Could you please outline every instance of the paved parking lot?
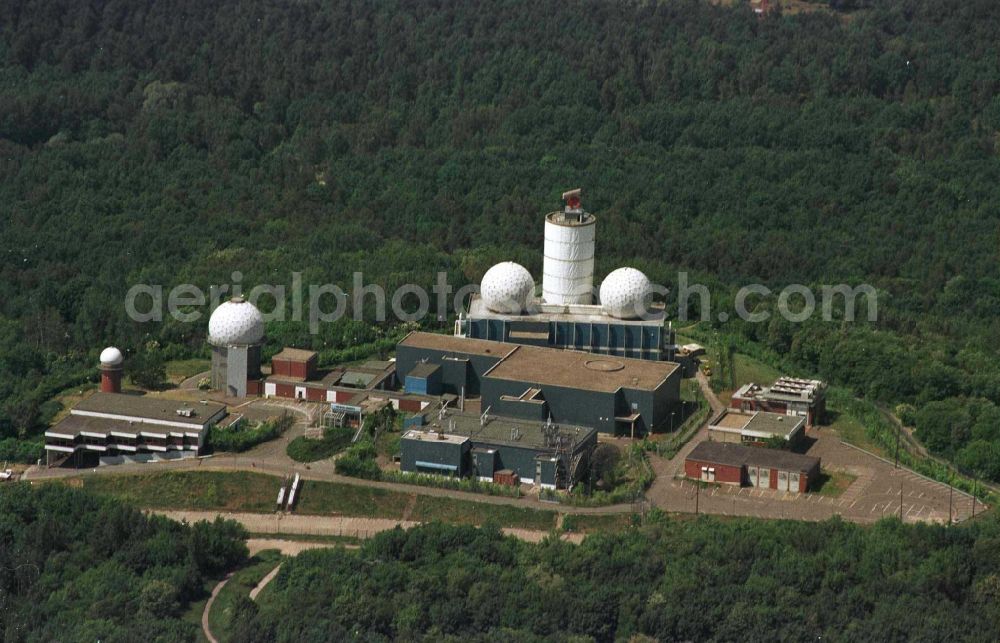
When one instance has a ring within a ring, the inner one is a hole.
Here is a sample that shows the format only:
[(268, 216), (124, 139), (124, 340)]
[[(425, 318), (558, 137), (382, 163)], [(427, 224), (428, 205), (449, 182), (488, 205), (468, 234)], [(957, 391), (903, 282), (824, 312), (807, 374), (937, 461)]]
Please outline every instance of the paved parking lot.
[[(671, 511), (698, 512), (715, 514), (810, 520), (822, 520), (838, 515), (855, 522), (873, 522), (885, 516), (902, 516), (903, 522), (926, 522), (947, 523), (949, 514), (949, 494), (952, 518), (956, 523), (969, 518), (973, 510), (973, 497), (956, 490), (951, 494), (948, 485), (932, 481), (841, 442), (838, 435), (827, 428), (808, 432), (816, 440), (807, 453), (821, 457), (823, 470), (847, 472), (858, 477), (840, 496), (832, 497), (813, 493), (799, 494), (767, 489), (721, 485), (698, 485), (691, 481), (677, 478), (685, 456), (704, 435), (700, 434), (675, 459), (668, 462), (653, 457), (659, 478), (649, 493), (649, 499), (656, 505)], [(986, 509), (981, 502), (976, 502), (976, 514)]]

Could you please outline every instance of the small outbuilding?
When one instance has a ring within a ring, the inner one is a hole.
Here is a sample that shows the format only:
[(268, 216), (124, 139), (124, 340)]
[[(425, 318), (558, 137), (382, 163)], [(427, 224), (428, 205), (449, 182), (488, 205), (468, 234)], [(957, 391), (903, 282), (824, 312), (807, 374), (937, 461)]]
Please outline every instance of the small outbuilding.
[(709, 423), (709, 439), (715, 441), (759, 445), (763, 445), (774, 439), (779, 439), (791, 445), (801, 441), (805, 433), (806, 418), (798, 416), (791, 416), (761, 411), (747, 413), (730, 409), (725, 409)]
[(698, 444), (685, 459), (685, 475), (689, 478), (702, 481), (772, 489), (797, 493), (805, 492), (819, 479), (821, 462), (819, 458), (788, 451), (712, 441), (705, 441)]

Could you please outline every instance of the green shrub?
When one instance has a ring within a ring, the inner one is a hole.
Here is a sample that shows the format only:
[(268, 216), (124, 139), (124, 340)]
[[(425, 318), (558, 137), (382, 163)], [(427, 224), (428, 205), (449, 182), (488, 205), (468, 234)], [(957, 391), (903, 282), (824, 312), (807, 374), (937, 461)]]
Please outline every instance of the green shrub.
[(331, 457), (345, 449), (349, 445), (355, 430), (344, 427), (324, 429), (323, 439), (310, 439), (303, 436), (298, 437), (291, 441), (286, 450), (287, 455), (296, 461), (305, 463), (318, 461)]
[(10, 462), (26, 464), (35, 464), (39, 458), (44, 457), (44, 442), (42, 438), (23, 439), (11, 438), (0, 440), (0, 463), (5, 461)]
[(214, 451), (239, 452), (244, 452), (264, 442), (280, 437), (292, 422), (292, 417), (286, 414), (280, 417), (264, 421), (251, 428), (243, 428), (242, 423), (232, 427), (213, 427), (210, 431), (208, 438), (209, 448)]

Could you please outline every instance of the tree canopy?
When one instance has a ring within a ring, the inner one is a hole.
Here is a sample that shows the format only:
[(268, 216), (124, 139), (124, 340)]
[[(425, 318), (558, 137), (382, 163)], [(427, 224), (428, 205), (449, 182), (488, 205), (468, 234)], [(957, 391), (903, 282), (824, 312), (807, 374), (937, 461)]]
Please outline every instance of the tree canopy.
[(191, 601), (204, 597), (206, 579), (217, 577), (243, 561), (247, 555), (244, 529), (235, 522), (220, 520), (185, 525), (157, 516), (148, 516), (122, 502), (52, 483), (33, 488), (27, 484), (8, 484), (0, 488), (0, 629), (4, 641), (127, 641), (144, 640), (167, 641), (196, 640), (197, 624), (179, 618)]
[[(870, 284), (879, 291), (879, 322), (735, 325), (744, 336), (792, 355), (801, 367), (881, 401), (922, 405), (938, 400), (983, 398), (999, 404), (1000, 263), (1000, 39), (993, 0), (884, 0), (850, 14), (822, 11), (756, 16), (745, 3), (516, 0), (489, 3), (236, 0), (166, 0), (142, 6), (123, 0), (14, 0), (0, 5), (0, 252), (0, 437), (32, 435), (46, 423), (44, 404), (54, 392), (94, 377), (97, 351), (112, 342), (138, 356), (149, 341), (157, 341), (164, 359), (204, 353), (205, 323), (132, 323), (124, 313), (124, 293), (132, 284), (229, 284), (238, 270), (245, 284), (290, 282), (292, 271), (302, 271), (304, 283), (350, 284), (353, 271), (390, 289), (407, 282), (431, 286), (436, 270), (446, 271), (455, 285), (477, 280), (493, 262), (512, 258), (541, 274), (541, 213), (556, 208), (560, 190), (583, 185), (587, 207), (599, 215), (597, 277), (627, 263), (670, 287), (681, 269), (725, 299), (745, 283)], [(285, 343), (316, 348), (328, 359), (358, 345), (383, 346), (395, 329), (367, 317), (325, 325), (312, 337), (305, 323), (271, 323), (269, 353)], [(968, 446), (959, 439), (932, 448), (943, 454)]]
[(306, 552), (285, 563), (258, 608), (244, 611), (234, 623), (235, 642), (361, 640), (462, 641), (775, 640), (979, 640), (1000, 629), (1000, 532), (994, 519), (958, 528), (907, 526), (890, 519), (868, 528), (832, 520), (821, 524), (710, 519), (676, 521), (660, 518), (654, 524), (621, 534), (588, 536), (579, 547), (552, 538), (536, 546), (502, 536), (498, 530), (436, 525), (384, 533), (363, 545), (360, 551), (322, 550)]

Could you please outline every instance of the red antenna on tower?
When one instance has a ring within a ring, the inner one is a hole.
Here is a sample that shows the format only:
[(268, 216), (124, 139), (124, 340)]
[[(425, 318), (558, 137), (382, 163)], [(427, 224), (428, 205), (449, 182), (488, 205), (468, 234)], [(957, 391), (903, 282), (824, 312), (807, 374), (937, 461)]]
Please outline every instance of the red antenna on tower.
[(562, 193), (562, 199), (565, 201), (567, 210), (577, 210), (581, 209), (581, 201), (582, 189), (579, 188)]

